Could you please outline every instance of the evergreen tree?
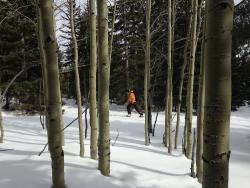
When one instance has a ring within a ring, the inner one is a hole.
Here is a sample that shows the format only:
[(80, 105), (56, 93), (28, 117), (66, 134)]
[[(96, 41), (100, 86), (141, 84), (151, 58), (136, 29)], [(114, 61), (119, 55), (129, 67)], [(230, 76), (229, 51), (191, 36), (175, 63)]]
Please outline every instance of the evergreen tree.
[(232, 110), (236, 110), (240, 106), (244, 104), (244, 100), (250, 100), (250, 72), (249, 74), (250, 68), (250, 58), (249, 53), (250, 39), (250, 35), (248, 31), (250, 30), (250, 5), (249, 7), (250, 2), (249, 0), (245, 0), (238, 4), (235, 8), (234, 22), (233, 37), (233, 45), (232, 68)]
[(0, 2), (0, 7), (4, 7), (0, 13), (0, 76), (1, 83), (0, 86), (4, 92), (4, 90), (10, 81), (16, 74), (22, 70), (26, 69), (28, 67), (32, 67), (32, 68), (24, 72), (12, 85), (6, 94), (6, 103), (5, 108), (10, 109), (9, 105), (10, 99), (14, 97), (18, 103), (23, 104), (29, 104), (28, 110), (34, 108), (38, 109), (39, 84), (41, 77), (41, 70), (39, 64), (39, 55), (37, 41), (36, 26), (36, 7), (32, 0), (23, 0), (21, 1), (13, 1), (8, 2), (8, 3), (12, 3), (12, 6), (4, 6), (7, 2), (3, 1)]
[[(126, 88), (134, 88), (136, 89), (139, 100), (141, 100), (143, 88), (143, 77), (144, 75), (142, 71), (140, 71), (144, 69), (144, 52), (145, 30), (145, 10), (142, 3), (139, 1), (135, 2), (130, 0), (125, 2), (123, 1), (117, 1), (116, 16), (115, 28), (113, 44), (113, 48), (111, 70), (111, 78), (110, 87), (112, 88), (110, 91), (110, 98), (119, 98), (119, 102), (124, 103), (126, 100)], [(111, 12), (111, 13), (113, 9), (112, 7)], [(133, 12), (133, 14), (130, 13)]]
[[(88, 71), (89, 65), (89, 42), (88, 23), (88, 19), (89, 19), (87, 7), (82, 10), (79, 4), (74, 10), (74, 27), (77, 41), (79, 58), (78, 60), (79, 72), (81, 83), (81, 92), (85, 98), (87, 98), (88, 84), (88, 79), (89, 75)], [(70, 27), (69, 12), (70, 10), (68, 6), (64, 7), (66, 9), (62, 17), (64, 21), (63, 27), (61, 28), (62, 36), (64, 42), (61, 46), (65, 49), (63, 53), (63, 61), (62, 66), (65, 71), (62, 71), (62, 77), (61, 81), (62, 87), (62, 93), (68, 97), (76, 98), (76, 94), (74, 85), (75, 79), (73, 68), (73, 57), (72, 39), (70, 31)]]

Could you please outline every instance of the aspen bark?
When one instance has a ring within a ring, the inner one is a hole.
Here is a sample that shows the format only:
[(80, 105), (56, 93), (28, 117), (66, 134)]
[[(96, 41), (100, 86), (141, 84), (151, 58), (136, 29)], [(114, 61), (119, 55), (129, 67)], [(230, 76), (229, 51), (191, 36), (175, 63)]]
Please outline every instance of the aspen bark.
[(172, 31), (171, 38), (171, 46), (172, 44), (171, 51), (171, 78), (170, 82), (171, 84), (170, 88), (171, 88), (170, 100), (171, 104), (170, 103), (169, 108), (172, 108), (169, 111), (169, 117), (171, 117), (170, 121), (171, 131), (171, 141), (168, 142), (171, 142), (171, 151), (172, 149), (172, 122), (173, 118), (172, 116), (173, 100), (173, 74), (174, 58), (174, 52), (175, 44), (174, 46), (175, 34), (175, 27), (176, 11), (176, 0), (172, 0), (171, 15), (171, 33)]
[(115, 21), (116, 7), (117, 7), (116, 4), (116, 0), (114, 0), (114, 6), (113, 4), (114, 9), (113, 10), (112, 21), (111, 36), (109, 47), (109, 53), (110, 65), (112, 61), (112, 51), (113, 43), (114, 29)]
[(197, 175), (196, 175), (200, 183), (202, 182), (203, 164), (202, 158), (203, 148), (203, 131), (204, 113), (204, 105), (205, 93), (204, 87), (205, 83), (204, 66), (204, 62), (203, 58), (204, 54), (204, 40), (203, 38), (202, 47), (202, 56), (200, 66), (199, 85), (198, 101), (198, 105), (197, 124), (197, 139), (196, 158), (196, 163)]
[(172, 64), (172, 40), (172, 0), (168, 0), (168, 53), (167, 76), (166, 95), (165, 117), (165, 144), (166, 148), (168, 145), (168, 152), (171, 153), (172, 149), (172, 133), (171, 129), (172, 111), (172, 106), (171, 108), (172, 102), (172, 96), (171, 98), (172, 90)]
[(44, 101), (44, 105), (45, 109), (44, 108), (45, 118), (45, 126), (47, 129), (48, 121), (48, 117), (47, 108), (48, 102), (47, 104), (48, 98), (48, 90), (47, 81), (48, 83), (46, 68), (46, 59), (44, 49), (43, 39), (42, 26), (41, 13), (39, 8), (37, 8), (37, 27), (38, 41), (38, 45), (40, 56), (41, 66), (42, 70), (43, 86)]
[(187, 133), (187, 140), (186, 157), (189, 159), (191, 159), (192, 151), (192, 123), (193, 103), (193, 89), (194, 79), (195, 59), (197, 34), (197, 16), (198, 0), (193, 0), (192, 3), (192, 11), (193, 17), (192, 21), (191, 38), (190, 59), (189, 70), (188, 85), (187, 90), (186, 105), (187, 109), (186, 114), (186, 120), (185, 124)]
[(151, 7), (151, 0), (147, 0), (146, 3), (146, 41), (145, 60), (145, 65), (144, 84), (144, 99), (145, 117), (145, 124), (144, 128), (145, 140), (145, 145), (149, 145), (149, 134), (148, 130), (149, 124), (149, 112), (148, 108), (149, 106), (148, 102), (149, 92), (149, 85), (148, 87), (149, 81), (149, 76), (150, 70), (149, 72), (150, 66), (150, 25)]
[(80, 88), (80, 82), (78, 66), (78, 47), (75, 33), (74, 22), (74, 0), (69, 0), (70, 12), (70, 27), (71, 31), (72, 43), (74, 58), (74, 65), (75, 81), (76, 93), (77, 97), (78, 113), (78, 118), (79, 134), (80, 152), (80, 157), (84, 157), (84, 139), (83, 132), (84, 132), (83, 128), (82, 109), (81, 93)]
[(96, 79), (97, 67), (96, 69), (97, 64), (97, 60), (96, 35), (96, 0), (90, 0), (90, 50), (90, 76), (89, 80), (90, 92), (90, 128), (91, 126), (90, 151), (91, 159), (97, 159), (97, 114), (96, 87)]
[(54, 20), (54, 14), (53, 1), (49, 0), (40, 0), (38, 5), (40, 9), (41, 13), (41, 17), (43, 33), (43, 40), (44, 46), (47, 65), (47, 78), (51, 80), (48, 83), (48, 134), (48, 140), (50, 155), (51, 155), (52, 175), (53, 188), (62, 188), (66, 187), (64, 177), (64, 153), (62, 147), (61, 136), (62, 138), (61, 129), (61, 120), (62, 116), (61, 103), (61, 96), (59, 78), (58, 62), (58, 58), (56, 42)]
[(204, 58), (205, 54), (204, 56), (205, 34), (205, 22), (204, 20), (203, 27), (202, 37), (201, 56), (200, 65), (199, 84), (198, 98), (197, 115), (197, 139), (196, 158), (196, 176), (198, 180), (198, 182), (202, 183), (203, 165), (202, 157), (203, 151), (203, 137), (204, 117), (204, 110), (205, 90), (205, 81)]
[[(188, 60), (187, 59), (189, 43), (190, 40), (189, 39), (191, 31), (191, 14), (190, 14), (188, 23), (188, 27), (186, 37), (187, 38), (185, 43), (183, 55), (183, 63), (181, 67), (180, 74), (180, 79), (178, 95), (177, 115), (176, 129), (175, 138), (175, 149), (177, 149), (177, 143), (179, 131), (180, 121), (180, 117), (182, 101), (183, 83), (184, 81), (185, 69), (187, 65)], [(185, 137), (184, 139), (184, 142), (186, 141)], [(184, 148), (186, 144), (184, 143)], [(184, 134), (185, 136), (185, 131)]]
[(229, 147), (230, 125), (231, 101), (231, 61), (232, 39), (233, 18), (234, 4), (233, 0), (209, 0), (207, 3), (207, 10), (209, 10), (207, 14), (206, 21), (205, 46), (205, 104), (204, 127), (203, 142), (204, 146), (203, 155), (203, 176), (202, 187), (205, 188), (228, 188), (228, 172), (230, 153)]
[(99, 144), (98, 148), (99, 162), (99, 168), (102, 174), (109, 177), (110, 171), (110, 149), (109, 116), (109, 92), (110, 70), (109, 52), (108, 45), (108, 12), (107, 5), (105, 0), (97, 0), (98, 22), (98, 49), (100, 78), (100, 83), (99, 98), (100, 102), (99, 109)]

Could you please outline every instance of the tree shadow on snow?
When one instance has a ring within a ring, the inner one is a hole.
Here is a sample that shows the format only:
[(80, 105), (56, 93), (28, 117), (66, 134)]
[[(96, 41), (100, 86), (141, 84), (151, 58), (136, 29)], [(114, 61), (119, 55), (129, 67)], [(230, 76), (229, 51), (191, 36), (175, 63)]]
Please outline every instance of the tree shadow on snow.
[(173, 176), (185, 176), (190, 175), (190, 173), (186, 173), (178, 174), (166, 172), (150, 168), (138, 166), (138, 165), (131, 164), (124, 162), (113, 160), (110, 161), (112, 162), (121, 164), (137, 169), (147, 171), (160, 174), (162, 175)]
[(250, 135), (249, 130), (246, 129), (232, 128), (229, 130), (231, 131), (230, 136), (230, 142), (231, 156), (230, 160), (235, 160), (239, 162), (246, 163), (250, 164)]
[(182, 153), (175, 155), (177, 154), (171, 154), (167, 153), (167, 149), (166, 148), (166, 152), (158, 150), (150, 149), (152, 148), (141, 147), (133, 145), (125, 144), (121, 143), (117, 143), (112, 147), (123, 147), (125, 148), (138, 150), (143, 151), (154, 153), (165, 155), (169, 156), (178, 157), (182, 157), (183, 155)]

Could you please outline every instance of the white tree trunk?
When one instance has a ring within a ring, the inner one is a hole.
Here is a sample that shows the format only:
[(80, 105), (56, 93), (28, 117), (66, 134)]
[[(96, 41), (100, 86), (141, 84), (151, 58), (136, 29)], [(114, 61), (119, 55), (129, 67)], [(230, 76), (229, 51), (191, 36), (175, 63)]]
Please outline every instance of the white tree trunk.
[(186, 155), (188, 159), (191, 159), (192, 151), (192, 123), (193, 103), (193, 91), (194, 75), (195, 63), (195, 59), (197, 39), (197, 16), (198, 0), (193, 0), (192, 3), (192, 22), (191, 37), (190, 60), (188, 81), (186, 101), (186, 110), (187, 108), (186, 115), (186, 120), (185, 124), (187, 133), (187, 142)]
[(78, 113), (78, 118), (79, 134), (80, 152), (80, 157), (84, 157), (84, 140), (83, 131), (84, 133), (82, 114), (82, 103), (81, 99), (80, 82), (78, 66), (78, 47), (75, 33), (74, 22), (74, 0), (69, 0), (70, 12), (70, 24), (72, 41), (74, 58), (74, 63), (75, 81), (76, 93), (77, 97)]
[(98, 22), (98, 43), (99, 69), (100, 83), (99, 98), (100, 102), (98, 112), (99, 110), (99, 144), (98, 148), (99, 162), (99, 168), (102, 174), (109, 177), (110, 171), (110, 135), (109, 128), (110, 130), (109, 115), (109, 93), (110, 71), (109, 51), (108, 46), (108, 12), (107, 5), (105, 0), (97, 0)]
[(97, 115), (96, 86), (96, 75), (97, 71), (96, 69), (97, 63), (97, 59), (96, 52), (97, 54), (96, 41), (96, 0), (90, 0), (90, 76), (89, 80), (90, 92), (90, 125), (91, 129), (90, 148), (90, 154), (92, 159), (97, 159)]
[(168, 57), (167, 76), (166, 95), (165, 118), (165, 146), (168, 147), (168, 152), (171, 153), (172, 151), (172, 130), (171, 126), (172, 114), (172, 0), (168, 0)]
[[(204, 56), (205, 34), (205, 20), (203, 26), (202, 38), (201, 55), (200, 66), (199, 85), (198, 97), (197, 114), (197, 139), (196, 158), (196, 176), (199, 182), (202, 183), (203, 171), (203, 162), (202, 158), (203, 150), (203, 137), (204, 117), (204, 111), (205, 91), (205, 81), (204, 58), (205, 54)], [(202, 1), (200, 0), (201, 2), (199, 5), (201, 10)]]
[(149, 88), (149, 84), (150, 80), (149, 81), (150, 67), (150, 25), (151, 7), (151, 0), (147, 0), (146, 3), (146, 42), (145, 61), (145, 65), (144, 84), (144, 99), (145, 117), (145, 125), (144, 129), (145, 139), (145, 145), (149, 145), (149, 134), (148, 130), (149, 126), (149, 114), (150, 116), (148, 109)]
[(230, 134), (230, 124), (231, 102), (231, 60), (232, 40), (233, 18), (234, 4), (233, 0), (210, 0), (206, 2), (208, 11), (206, 19), (205, 48), (205, 112), (204, 116), (203, 153), (203, 175), (202, 188), (228, 188), (228, 176), (230, 152), (229, 140)]
[(47, 77), (50, 81), (48, 83), (48, 141), (51, 158), (53, 188), (62, 188), (66, 187), (64, 177), (64, 154), (62, 146), (61, 121), (62, 116), (61, 101), (61, 97), (59, 77), (57, 47), (55, 34), (54, 15), (53, 2), (50, 0), (39, 0), (39, 6), (41, 13), (41, 17), (43, 33), (43, 40), (47, 65), (46, 64), (47, 72)]

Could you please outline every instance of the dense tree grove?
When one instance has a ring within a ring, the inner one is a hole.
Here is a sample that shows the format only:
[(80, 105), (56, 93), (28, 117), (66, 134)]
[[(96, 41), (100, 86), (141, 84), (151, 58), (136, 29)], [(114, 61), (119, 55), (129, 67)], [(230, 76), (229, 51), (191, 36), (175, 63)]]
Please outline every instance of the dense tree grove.
[[(2, 6), (0, 15), (1, 19), (0, 32), (1, 62), (0, 68), (1, 74), (1, 88), (3, 90), (12, 78), (25, 67), (33, 66), (19, 77), (6, 94), (6, 98), (7, 102), (14, 97), (18, 103), (39, 105), (39, 85), (41, 76), (41, 72), (39, 66), (39, 55), (36, 40), (36, 20), (32, 20), (36, 15), (36, 7), (31, 1), (21, 1), (13, 6)], [(118, 0), (115, 15), (115, 21), (113, 51), (111, 69), (111, 73), (110, 97), (120, 104), (124, 103), (126, 99), (126, 88), (135, 88), (141, 105), (143, 105), (143, 72), (138, 70), (144, 70), (145, 40), (145, 4), (140, 1), (122, 1)], [(248, 54), (249, 38), (249, 24), (248, 20), (250, 10), (248, 5), (249, 1), (245, 0), (236, 6), (235, 12), (233, 36), (233, 53), (232, 74), (233, 86), (232, 109), (236, 110), (236, 108), (243, 104), (243, 100), (249, 100), (249, 58)], [(154, 106), (162, 109), (164, 108), (167, 62), (167, 40), (162, 40), (167, 38), (167, 8), (160, 4), (166, 4), (165, 0), (160, 3), (152, 1), (151, 25), (152, 39), (151, 50), (151, 82), (152, 86), (151, 91)], [(180, 76), (180, 70), (183, 63), (183, 52), (188, 26), (188, 16), (190, 13), (190, 3), (179, 1), (176, 6), (175, 40), (174, 45), (175, 45), (173, 73), (173, 105), (177, 107), (178, 101), (178, 95)], [(76, 35), (78, 43), (81, 89), (84, 98), (87, 98), (89, 83), (89, 45), (88, 22), (89, 18), (88, 7), (84, 8), (77, 6), (74, 14)], [(62, 64), (61, 76), (62, 90), (63, 95), (76, 98), (74, 86), (73, 60), (73, 52), (69, 32), (69, 7), (65, 6), (62, 16), (63, 22), (62, 28), (63, 48), (63, 54), (61, 58)], [(200, 59), (200, 43), (198, 43), (194, 83), (194, 108), (196, 108), (198, 92), (198, 79)], [(185, 74), (183, 96), (185, 96), (187, 79), (187, 74)], [(110, 25), (112, 21), (113, 7), (110, 5)], [(7, 16), (13, 11), (17, 9), (14, 16)], [(182, 110), (185, 106), (185, 100), (182, 100)], [(24, 91), (29, 95), (21, 95)], [(17, 20), (15, 16), (20, 17)]]
[[(124, 101), (124, 99), (127, 82), (129, 82), (129, 87), (134, 88), (138, 91), (139, 98), (143, 98), (143, 75), (140, 69), (144, 69), (143, 64), (144, 60), (145, 48), (144, 44), (145, 38), (145, 12), (145, 5), (140, 1), (132, 2), (134, 1), (117, 1), (113, 56), (111, 68), (111, 97), (120, 99), (117, 101)], [(244, 103), (242, 102), (249, 99), (249, 74), (247, 70), (249, 70), (249, 49), (249, 26), (248, 19), (250, 12), (248, 5), (250, 1), (246, 0), (237, 5), (235, 11), (235, 22), (233, 32), (233, 43), (235, 44), (233, 50), (233, 55), (232, 71), (233, 81), (232, 90), (233, 88), (232, 108), (235, 109)], [(151, 30), (152, 34), (151, 57), (151, 66), (152, 88), (153, 104), (157, 107), (163, 108), (165, 93), (167, 61), (167, 15), (166, 6), (161, 6), (167, 2), (163, 0), (161, 3), (152, 2), (152, 12), (151, 16), (152, 21)], [(186, 38), (186, 32), (188, 28), (188, 16), (190, 13), (190, 5), (187, 0), (186, 2), (178, 1), (176, 6), (175, 41), (175, 46), (173, 72), (173, 105), (177, 107), (178, 99), (177, 97), (180, 78), (180, 69), (183, 62), (183, 50)], [(198, 82), (201, 48), (201, 34), (199, 38), (196, 55), (194, 86), (194, 108), (197, 109), (198, 87)], [(183, 97), (186, 94), (187, 74), (185, 74)], [(183, 110), (185, 105), (185, 99), (182, 102)], [(126, 68), (126, 61), (128, 61), (128, 71)], [(128, 81), (126, 77), (127, 71), (129, 76)], [(130, 14), (132, 12), (135, 14)]]
[[(111, 97), (116, 98), (122, 101), (122, 97), (126, 96), (125, 92), (127, 83), (128, 82), (130, 88), (135, 88), (137, 92), (140, 101), (142, 102), (143, 94), (143, 72), (138, 70), (143, 70), (145, 51), (145, 27), (146, 29), (145, 20), (145, 5), (140, 1), (135, 2), (133, 1), (126, 1), (126, 4), (122, 1), (117, 1), (117, 6), (114, 41), (113, 56), (111, 67)], [(167, 1), (164, 0), (160, 3), (152, 1), (151, 24), (151, 68), (151, 85), (152, 103), (157, 107), (163, 109), (166, 91), (167, 53)], [(183, 58), (182, 53), (185, 41), (185, 31), (187, 27), (187, 16), (189, 13), (189, 8), (188, 3), (180, 2), (176, 6), (176, 25), (178, 25), (177, 29), (175, 32), (175, 44), (176, 50), (174, 54), (174, 63), (173, 70), (174, 79), (173, 86), (174, 104), (177, 104), (176, 94), (177, 92), (176, 86), (178, 85), (179, 77), (179, 69), (182, 64), (182, 60)], [(130, 75), (127, 82), (126, 74)], [(128, 70), (126, 69), (127, 63), (128, 60)], [(160, 6), (164, 3), (166, 6)], [(134, 14), (130, 14), (132, 11)]]

